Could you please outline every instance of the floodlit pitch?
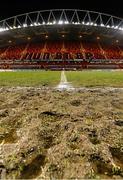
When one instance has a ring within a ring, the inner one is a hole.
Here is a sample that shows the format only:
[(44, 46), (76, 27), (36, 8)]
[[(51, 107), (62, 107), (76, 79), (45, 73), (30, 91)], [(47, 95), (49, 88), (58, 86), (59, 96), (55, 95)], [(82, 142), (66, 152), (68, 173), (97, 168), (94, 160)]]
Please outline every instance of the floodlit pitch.
[[(55, 87), (60, 83), (61, 77), (61, 72), (59, 71), (17, 71), (13, 72), (0, 72), (0, 86), (17, 87), (15, 86), (26, 87), (24, 86), (31, 87), (39, 87), (43, 86), (50, 87)], [(123, 72), (121, 71), (66, 71), (65, 74), (69, 83), (74, 87), (123, 87)]]

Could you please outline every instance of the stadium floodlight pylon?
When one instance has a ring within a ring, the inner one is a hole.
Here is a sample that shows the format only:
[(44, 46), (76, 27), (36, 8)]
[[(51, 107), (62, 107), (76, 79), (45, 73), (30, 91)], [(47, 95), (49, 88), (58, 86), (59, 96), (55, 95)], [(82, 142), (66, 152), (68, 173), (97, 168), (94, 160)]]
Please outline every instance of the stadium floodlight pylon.
[(99, 13), (99, 12), (85, 10), (71, 9), (54, 9), (50, 10), (44, 10), (31, 12), (11, 17), (0, 21), (0, 32), (2, 32), (16, 29), (29, 27), (32, 26), (42, 26), (53, 25), (67, 25), (72, 24), (76, 25), (89, 26), (98, 26), (102, 27), (109, 28), (122, 31), (123, 29), (123, 19), (118, 17), (103, 13)]

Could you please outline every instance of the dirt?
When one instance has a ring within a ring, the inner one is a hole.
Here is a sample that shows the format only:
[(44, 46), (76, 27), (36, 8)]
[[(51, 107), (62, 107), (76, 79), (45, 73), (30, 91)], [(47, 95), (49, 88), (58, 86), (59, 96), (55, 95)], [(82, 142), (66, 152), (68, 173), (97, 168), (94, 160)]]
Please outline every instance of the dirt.
[(0, 175), (1, 179), (74, 179), (78, 178), (91, 179), (123, 179), (123, 91), (117, 90), (104, 90), (99, 89), (95, 90), (79, 90), (69, 92), (43, 88), (1, 88), (0, 91)]

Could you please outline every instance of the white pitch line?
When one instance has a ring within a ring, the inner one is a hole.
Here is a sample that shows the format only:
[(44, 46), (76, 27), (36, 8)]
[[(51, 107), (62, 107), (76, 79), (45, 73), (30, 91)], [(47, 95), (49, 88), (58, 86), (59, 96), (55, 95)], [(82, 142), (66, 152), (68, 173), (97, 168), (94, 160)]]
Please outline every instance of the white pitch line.
[(64, 69), (61, 73), (61, 80), (59, 84), (56, 88), (56, 89), (61, 90), (74, 90), (74, 89), (70, 82), (68, 82), (65, 74), (65, 73)]

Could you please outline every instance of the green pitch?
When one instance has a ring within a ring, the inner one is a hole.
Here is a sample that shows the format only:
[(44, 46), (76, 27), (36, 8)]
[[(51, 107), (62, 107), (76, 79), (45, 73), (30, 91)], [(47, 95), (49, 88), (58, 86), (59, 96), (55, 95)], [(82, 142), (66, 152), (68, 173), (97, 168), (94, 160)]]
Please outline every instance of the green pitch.
[(66, 73), (68, 81), (73, 82), (71, 83), (75, 85), (73, 86), (82, 87), (80, 86), (93, 87), (99, 86), (101, 87), (105, 86), (106, 88), (106, 86), (111, 87), (123, 87), (123, 71), (80, 71), (82, 72), (78, 71), (74, 72), (76, 71), (72, 72), (68, 72)]
[(61, 72), (60, 74), (60, 72), (46, 71), (17, 71), (13, 72), (0, 72), (0, 86), (10, 86), (8, 87), (17, 86), (37, 86), (35, 87), (44, 86), (55, 86), (59, 83), (60, 79)]
[[(18, 71), (14, 72), (0, 72), (0, 86), (6, 86), (10, 87), (15, 86), (37, 86), (35, 87), (45, 86), (54, 87), (58, 85), (60, 81), (61, 72), (59, 71)], [(89, 87), (94, 87), (98, 86), (102, 87), (104, 86), (119, 87), (123, 87), (123, 72), (121, 71), (77, 71), (67, 71), (69, 72), (65, 72), (68, 82), (71, 82), (74, 87), (80, 87), (84, 86)]]

